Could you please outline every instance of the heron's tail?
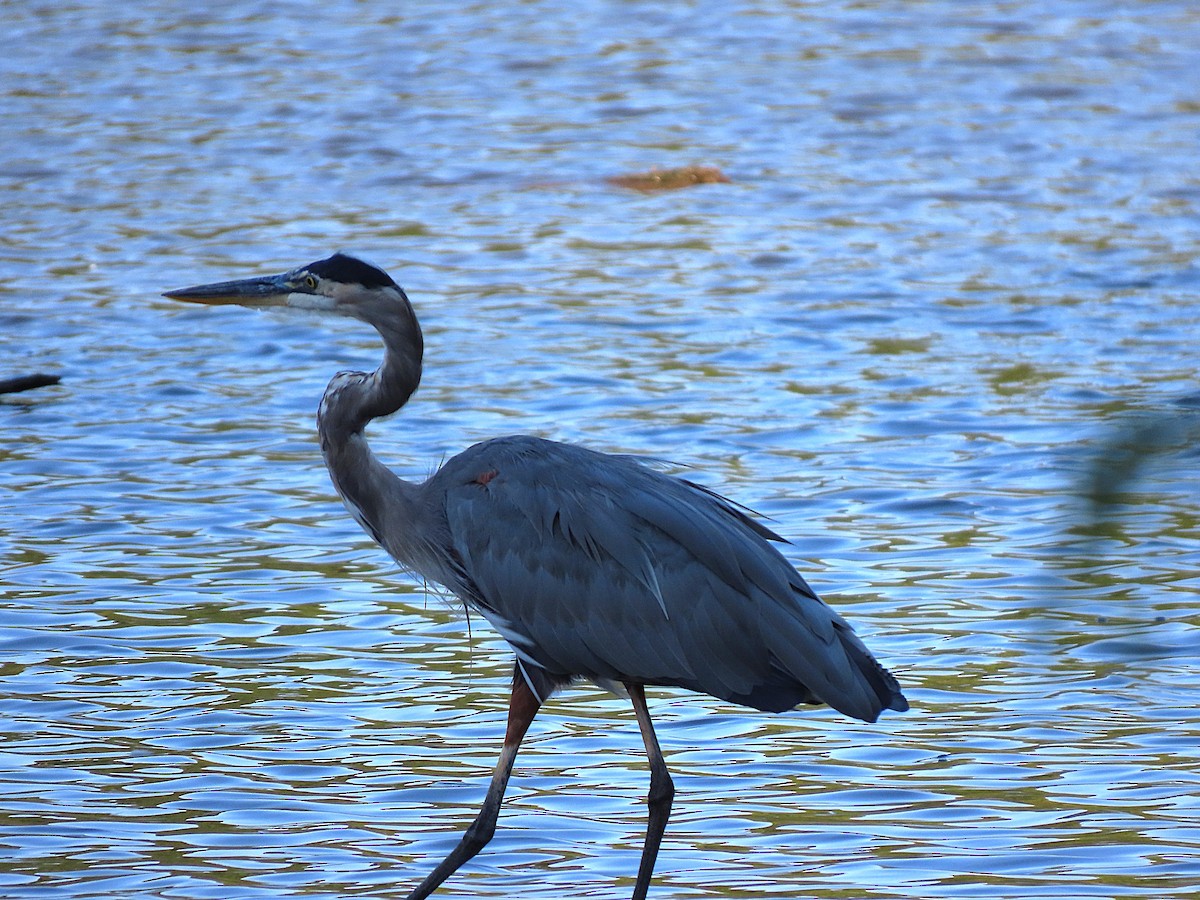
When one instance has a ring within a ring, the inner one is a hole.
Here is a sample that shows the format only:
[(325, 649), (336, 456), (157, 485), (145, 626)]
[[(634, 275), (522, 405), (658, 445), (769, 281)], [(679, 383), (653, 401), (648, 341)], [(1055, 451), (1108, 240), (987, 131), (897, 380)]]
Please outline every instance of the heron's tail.
[(806, 597), (803, 603), (794, 607), (780, 605), (774, 608), (770, 617), (778, 621), (764, 622), (766, 640), (775, 664), (806, 689), (802, 702), (823, 703), (849, 716), (869, 722), (875, 722), (883, 710), (905, 711), (910, 707), (895, 677), (877, 661), (848, 623), (821, 601)]
[(847, 656), (856, 667), (870, 690), (868, 697), (872, 702), (869, 708), (873, 711), (868, 715), (861, 714), (865, 709), (856, 711), (826, 700), (827, 703), (842, 712), (873, 723), (884, 708), (903, 713), (909, 709), (909, 703), (903, 694), (896, 678), (873, 657), (855, 633), (847, 628), (848, 634), (840, 633)]

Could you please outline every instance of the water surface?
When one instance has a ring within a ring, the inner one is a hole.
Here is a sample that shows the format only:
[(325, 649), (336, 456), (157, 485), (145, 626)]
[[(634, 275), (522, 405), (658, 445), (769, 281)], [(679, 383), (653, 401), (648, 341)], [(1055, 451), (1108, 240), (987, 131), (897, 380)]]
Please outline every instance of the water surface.
[[(1200, 697), (1195, 406), (1176, 402), (1195, 391), (1200, 14), (1190, 2), (602, 4), (251, 5), (195, 12), (152, 1), (124, 9), (89, 1), (6, 5), (0, 155), (0, 375), (61, 371), (62, 386), (0, 399), (0, 896), (171, 898), (401, 896), (447, 851), (478, 808), (502, 732), (510, 654), (491, 632), (400, 575), (340, 508), (319, 462), (312, 413), (333, 371), (374, 366), (377, 342), (356, 323), (183, 307), (158, 297), (168, 287), (281, 270), (350, 247), (382, 263), (408, 288), (428, 332), (426, 382), (408, 410), (370, 430), (381, 455), (411, 478), (477, 439), (517, 431), (659, 457), (771, 517), (793, 560), (901, 677), (914, 709), (869, 727), (821, 710), (772, 717), (667, 690), (651, 700), (679, 792), (653, 890), (657, 897), (1191, 898), (1200, 879)], [(622, 897), (632, 890), (648, 783), (638, 733), (625, 702), (582, 688), (552, 701), (532, 727), (495, 841), (437, 896)], [(1092, 463), (1131, 417), (1170, 424), (1172, 435), (1103, 508), (1080, 499)], [(605, 183), (612, 175), (691, 163), (720, 166), (732, 183), (645, 195)]]

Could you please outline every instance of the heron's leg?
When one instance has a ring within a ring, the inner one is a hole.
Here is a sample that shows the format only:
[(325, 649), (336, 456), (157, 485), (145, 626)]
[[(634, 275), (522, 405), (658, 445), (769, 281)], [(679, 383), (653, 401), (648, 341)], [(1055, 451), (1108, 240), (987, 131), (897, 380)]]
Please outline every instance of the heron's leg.
[(500, 756), (494, 770), (491, 782), (480, 812), (464, 834), (456, 848), (408, 896), (407, 900), (424, 900), (463, 864), (479, 852), (492, 839), (503, 798), (519, 746), (540, 706), (540, 702), (530, 689), (518, 670), (515, 674), (509, 708), (507, 729)]
[(647, 801), (649, 814), (644, 846), (632, 900), (645, 900), (648, 891), (658, 852), (671, 810), (674, 794), (674, 786), (659, 745), (648, 710), (643, 685), (626, 683), (644, 742), (650, 767), (651, 780)]

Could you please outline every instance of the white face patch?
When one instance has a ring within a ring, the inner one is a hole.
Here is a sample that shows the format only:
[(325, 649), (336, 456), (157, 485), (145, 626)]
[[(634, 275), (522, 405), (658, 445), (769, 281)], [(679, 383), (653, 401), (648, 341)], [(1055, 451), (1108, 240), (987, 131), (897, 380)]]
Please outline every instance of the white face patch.
[(297, 293), (291, 293), (286, 297), (285, 305), (292, 308), (317, 312), (337, 312), (337, 302), (334, 297), (321, 294)]

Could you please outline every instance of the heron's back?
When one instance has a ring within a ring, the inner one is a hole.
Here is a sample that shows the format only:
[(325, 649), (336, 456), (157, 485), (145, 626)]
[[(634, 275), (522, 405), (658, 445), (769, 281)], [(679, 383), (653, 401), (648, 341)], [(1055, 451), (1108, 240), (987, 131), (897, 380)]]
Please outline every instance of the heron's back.
[(769, 541), (781, 539), (726, 500), (694, 484), (653, 471), (632, 458), (598, 453), (579, 447), (518, 435), (477, 444), (448, 462), (427, 484), (429, 504), (440, 504), (455, 572), (450, 587), (479, 609), (512, 645), (525, 669), (550, 684), (581, 676), (600, 681), (679, 686), (764, 710), (781, 711), (803, 703), (825, 703), (849, 715), (873, 722), (883, 708), (907, 709), (897, 681), (876, 661), (845, 620), (825, 604)]

